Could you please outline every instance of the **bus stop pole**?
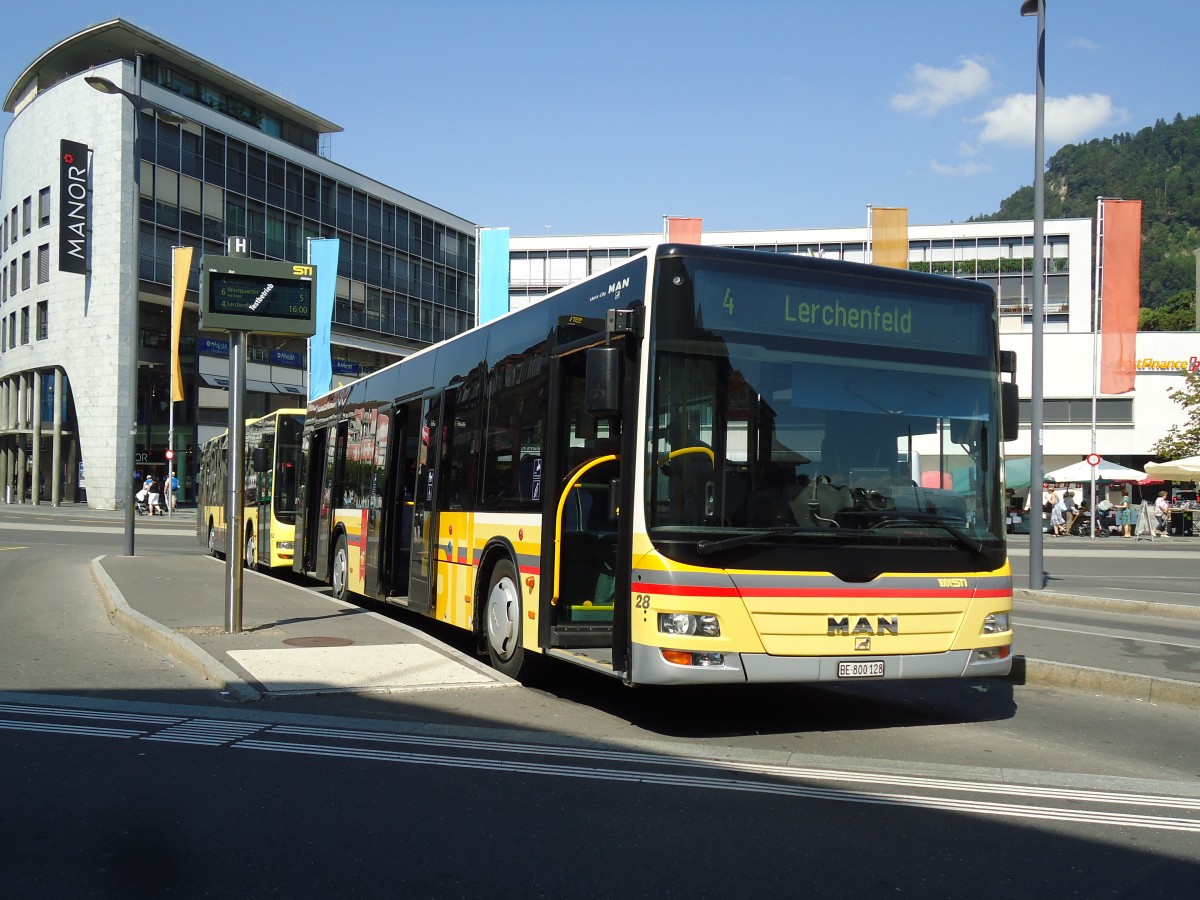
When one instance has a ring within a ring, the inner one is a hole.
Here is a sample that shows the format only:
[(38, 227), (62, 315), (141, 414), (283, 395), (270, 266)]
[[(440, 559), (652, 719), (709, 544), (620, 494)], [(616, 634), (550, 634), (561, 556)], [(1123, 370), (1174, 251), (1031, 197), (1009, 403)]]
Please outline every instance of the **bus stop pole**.
[[(226, 535), (225, 632), (233, 634), (242, 632), (243, 570), (242, 533), (245, 463), (245, 421), (244, 408), (246, 365), (246, 331), (230, 330), (229, 371), (228, 480), (226, 504)], [(230, 256), (250, 257), (249, 242), (245, 237), (236, 236), (228, 238), (227, 251)]]
[(229, 350), (229, 378), (228, 487), (226, 502), (226, 562), (225, 627), (226, 633), (240, 633), (242, 629), (243, 570), (242, 540), (243, 498), (245, 466), (244, 456), (245, 440), (244, 394), (246, 365), (245, 332), (231, 330)]

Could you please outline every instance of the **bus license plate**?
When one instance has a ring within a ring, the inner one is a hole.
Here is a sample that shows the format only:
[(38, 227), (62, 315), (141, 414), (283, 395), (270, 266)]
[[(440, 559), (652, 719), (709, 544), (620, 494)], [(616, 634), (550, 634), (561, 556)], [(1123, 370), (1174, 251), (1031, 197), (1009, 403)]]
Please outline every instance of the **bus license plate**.
[(854, 660), (852, 661), (838, 661), (837, 677), (844, 678), (884, 677), (884, 660)]

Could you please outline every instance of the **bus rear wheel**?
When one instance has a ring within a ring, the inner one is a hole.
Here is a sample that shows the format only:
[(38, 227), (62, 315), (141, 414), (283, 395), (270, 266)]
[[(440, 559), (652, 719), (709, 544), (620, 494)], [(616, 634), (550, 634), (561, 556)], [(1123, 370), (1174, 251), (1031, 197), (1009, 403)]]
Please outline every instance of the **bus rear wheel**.
[(491, 575), (484, 604), (484, 627), (488, 654), (491, 666), (509, 677), (517, 677), (525, 663), (525, 653), (522, 643), (521, 597), (517, 572), (511, 561), (503, 560), (497, 564)]
[(253, 570), (257, 568), (258, 561), (256, 543), (256, 539), (253, 533), (249, 533), (245, 544), (244, 561), (245, 568)]
[(333, 596), (340, 601), (346, 601), (349, 593), (348, 586), (348, 571), (349, 563), (347, 542), (344, 534), (338, 536), (331, 562), (331, 583)]
[(208, 552), (211, 557), (218, 558), (219, 554), (217, 546), (215, 526), (210, 521), (208, 529)]

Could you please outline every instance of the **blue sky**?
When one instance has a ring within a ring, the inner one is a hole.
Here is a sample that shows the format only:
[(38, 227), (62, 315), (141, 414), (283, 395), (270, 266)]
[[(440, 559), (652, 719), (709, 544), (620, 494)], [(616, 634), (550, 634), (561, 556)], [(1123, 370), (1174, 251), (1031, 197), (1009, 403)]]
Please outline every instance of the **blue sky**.
[[(508, 226), (515, 235), (659, 231), (663, 215), (699, 216), (711, 230), (863, 225), (868, 204), (908, 207), (911, 224), (946, 223), (994, 211), (1004, 197), (1032, 180), (1036, 20), (1019, 16), (1020, 0), (789, 0), (734, 0), (561, 2), (458, 0), (423, 3), (374, 0), (179, 3), (126, 0), (113, 5), (62, 1), (13, 4), (5, 12), (5, 48), (0, 64), (3, 92), (44, 49), (87, 25), (119, 16), (343, 126), (332, 138), (331, 159), (481, 225)], [(1047, 158), (1060, 146), (1198, 113), (1200, 5), (1168, 0), (1049, 0), (1047, 24)]]

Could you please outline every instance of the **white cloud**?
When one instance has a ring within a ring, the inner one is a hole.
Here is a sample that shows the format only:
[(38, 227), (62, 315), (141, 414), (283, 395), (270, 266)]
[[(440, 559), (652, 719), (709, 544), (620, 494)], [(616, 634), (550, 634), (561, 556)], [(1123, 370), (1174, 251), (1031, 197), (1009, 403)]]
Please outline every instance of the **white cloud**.
[(950, 176), (969, 177), (987, 173), (992, 171), (992, 166), (971, 161), (967, 161), (957, 165), (942, 164), (935, 159), (930, 162), (930, 169), (936, 173)]
[(915, 64), (910, 72), (909, 80), (913, 85), (911, 92), (892, 95), (891, 104), (896, 109), (925, 116), (933, 115), (945, 107), (970, 99), (988, 90), (990, 86), (990, 75), (987, 69), (977, 61), (964, 58), (957, 70)]
[(1098, 45), (1090, 39), (1081, 37), (1070, 39), (1067, 46), (1073, 49), (1081, 49), (1091, 51), (1095, 51), (1099, 49)]
[[(1056, 147), (1076, 141), (1104, 125), (1119, 122), (1124, 116), (1124, 111), (1114, 107), (1111, 96), (1100, 94), (1090, 94), (1046, 99), (1044, 124), (1047, 147)], [(997, 143), (1023, 147), (1032, 145), (1035, 125), (1035, 96), (1031, 94), (1014, 94), (1003, 99), (991, 109), (970, 121), (983, 126), (979, 138), (982, 143)]]

